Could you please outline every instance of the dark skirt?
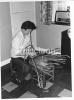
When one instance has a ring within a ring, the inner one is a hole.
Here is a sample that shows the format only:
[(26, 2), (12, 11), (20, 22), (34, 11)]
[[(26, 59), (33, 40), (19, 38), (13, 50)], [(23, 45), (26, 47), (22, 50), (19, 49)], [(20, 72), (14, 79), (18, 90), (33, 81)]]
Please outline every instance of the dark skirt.
[(11, 58), (11, 73), (14, 73), (15, 71), (15, 76), (20, 80), (22, 81), (27, 74), (30, 73), (31, 69), (31, 67), (29, 63), (29, 58), (27, 58), (24, 62), (24, 59), (20, 57), (16, 58)]

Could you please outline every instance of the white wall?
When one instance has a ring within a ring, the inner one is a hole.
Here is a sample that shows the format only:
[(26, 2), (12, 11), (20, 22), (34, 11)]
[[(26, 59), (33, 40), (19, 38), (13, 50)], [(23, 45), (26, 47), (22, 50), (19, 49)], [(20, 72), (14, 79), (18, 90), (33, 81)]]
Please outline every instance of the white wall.
[(49, 25), (44, 25), (40, 24), (40, 2), (36, 2), (36, 18), (37, 28), (38, 26), (36, 34), (37, 40), (37, 45), (43, 48), (61, 48), (61, 32), (69, 28), (69, 26), (61, 25), (57, 25), (53, 24)]
[(0, 38), (1, 42), (1, 61), (3, 61), (9, 58), (10, 58), (11, 54), (10, 56), (11, 45), (12, 35), (11, 37), (12, 32), (11, 29), (11, 25), (10, 12), (9, 3), (7, 2), (0, 2), (0, 28), (1, 40)]
[[(36, 21), (35, 17), (36, 19), (35, 14), (35, 2), (33, 1), (34, 2), (30, 1), (32, 2), (10, 2), (10, 5), (11, 17), (12, 31), (12, 36), (14, 37), (18, 32), (19, 30), (20, 32), (22, 22), (27, 21), (25, 20), (29, 20), (35, 23), (36, 25)], [(32, 36), (33, 44), (36, 45), (36, 32), (35, 30), (32, 34)]]

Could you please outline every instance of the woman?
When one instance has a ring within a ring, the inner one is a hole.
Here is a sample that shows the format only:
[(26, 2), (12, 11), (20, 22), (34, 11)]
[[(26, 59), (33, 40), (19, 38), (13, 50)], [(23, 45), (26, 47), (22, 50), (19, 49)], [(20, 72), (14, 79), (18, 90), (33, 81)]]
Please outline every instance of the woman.
[[(28, 57), (27, 52), (29, 48), (28, 48), (31, 44), (31, 39), (30, 34), (31, 36), (32, 31), (36, 29), (36, 27), (34, 23), (30, 21), (24, 21), (26, 22), (22, 23), (21, 28), (21, 30), (15, 37), (12, 41), (12, 45), (11, 56), (12, 60), (11, 58), (11, 70), (12, 74), (15, 74), (16, 78), (17, 81), (20, 82), (25, 79), (26, 80), (30, 80), (31, 76), (30, 72), (31, 68), (28, 62), (27, 55)], [(25, 62), (24, 60), (25, 58)]]

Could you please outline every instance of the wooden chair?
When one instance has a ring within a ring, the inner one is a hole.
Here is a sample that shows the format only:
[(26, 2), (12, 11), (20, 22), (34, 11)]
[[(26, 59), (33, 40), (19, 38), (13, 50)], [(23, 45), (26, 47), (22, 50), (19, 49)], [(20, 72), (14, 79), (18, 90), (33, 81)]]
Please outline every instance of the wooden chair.
[(54, 67), (53, 63), (48, 63), (48, 59), (46, 55), (41, 55), (31, 58), (30, 63), (30, 64), (34, 66), (32, 67), (33, 71), (32, 76), (33, 79), (38, 81), (38, 85), (40, 88), (44, 88), (46, 86), (46, 76), (48, 76), (48, 79), (47, 80), (52, 80), (50, 79), (54, 80)]

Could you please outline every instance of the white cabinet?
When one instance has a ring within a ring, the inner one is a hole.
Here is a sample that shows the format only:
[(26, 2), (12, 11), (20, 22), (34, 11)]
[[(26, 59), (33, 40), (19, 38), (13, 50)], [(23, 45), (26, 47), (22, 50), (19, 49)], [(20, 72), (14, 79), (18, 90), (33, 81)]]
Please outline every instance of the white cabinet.
[(34, 9), (34, 2), (33, 1), (31, 2), (10, 2), (10, 6), (12, 14), (13, 13), (17, 13), (19, 12), (32, 11), (33, 13)]
[[(21, 25), (23, 22), (28, 20), (33, 22), (36, 23), (35, 16), (35, 2), (33, 1), (31, 2), (10, 2), (10, 8), (11, 18), (12, 32), (12, 36), (14, 37), (18, 32), (19, 31), (21, 30)], [(36, 44), (36, 31), (34, 31), (32, 35), (33, 43)]]

